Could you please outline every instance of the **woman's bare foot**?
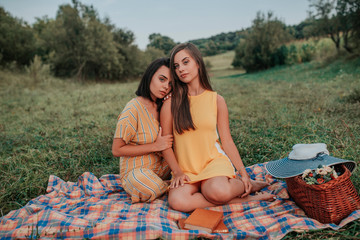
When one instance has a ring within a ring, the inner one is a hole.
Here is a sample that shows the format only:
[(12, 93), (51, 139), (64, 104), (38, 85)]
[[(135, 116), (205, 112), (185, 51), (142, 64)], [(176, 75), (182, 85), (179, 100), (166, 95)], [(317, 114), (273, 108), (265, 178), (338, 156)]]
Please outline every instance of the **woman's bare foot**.
[(270, 193), (264, 192), (259, 192), (255, 195), (249, 195), (243, 198), (238, 197), (233, 199), (227, 203), (242, 203), (252, 201), (261, 201), (259, 200), (266, 201), (273, 201), (276, 199), (276, 195)]
[(252, 187), (252, 192), (257, 192), (264, 188), (265, 187), (269, 186), (270, 184), (267, 182), (254, 180), (250, 179), (250, 183), (252, 184), (253, 188)]
[(276, 199), (276, 195), (270, 193), (264, 192), (258, 192), (253, 196), (248, 196), (254, 198), (251, 200), (259, 200), (270, 201), (274, 201)]

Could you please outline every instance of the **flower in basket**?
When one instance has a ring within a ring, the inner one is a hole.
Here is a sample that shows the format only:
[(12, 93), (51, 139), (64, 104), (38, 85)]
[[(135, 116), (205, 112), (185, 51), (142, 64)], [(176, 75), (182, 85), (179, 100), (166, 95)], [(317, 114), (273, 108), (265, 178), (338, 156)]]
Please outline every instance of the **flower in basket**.
[(308, 169), (305, 170), (302, 175), (302, 179), (308, 184), (311, 185), (315, 184), (320, 185), (318, 184), (323, 184), (333, 179), (336, 179), (338, 176), (337, 172), (335, 171), (333, 167), (319, 165), (317, 169), (314, 170)]

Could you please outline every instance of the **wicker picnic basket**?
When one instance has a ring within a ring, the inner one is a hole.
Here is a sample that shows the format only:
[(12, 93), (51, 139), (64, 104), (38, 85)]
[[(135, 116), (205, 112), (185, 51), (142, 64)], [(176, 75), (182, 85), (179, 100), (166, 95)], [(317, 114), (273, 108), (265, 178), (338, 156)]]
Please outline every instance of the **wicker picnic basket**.
[(286, 179), (286, 181), (289, 193), (299, 207), (301, 207), (309, 217), (317, 220), (322, 223), (332, 223), (339, 224), (341, 221), (355, 210), (360, 208), (360, 199), (355, 188), (350, 179), (351, 173), (344, 165), (340, 164), (335, 166), (335, 171), (342, 173), (339, 177), (321, 185), (308, 185), (301, 177), (301, 175)]

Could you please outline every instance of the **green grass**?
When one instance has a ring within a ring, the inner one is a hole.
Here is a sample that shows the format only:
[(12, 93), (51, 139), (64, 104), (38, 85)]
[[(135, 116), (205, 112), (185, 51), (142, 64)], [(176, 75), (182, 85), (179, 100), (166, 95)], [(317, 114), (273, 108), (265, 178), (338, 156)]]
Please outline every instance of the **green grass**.
[[(48, 77), (40, 81), (34, 81), (28, 75), (0, 70), (0, 184), (0, 206), (2, 215), (23, 206), (31, 199), (41, 194), (45, 194), (49, 176), (53, 174), (67, 181), (75, 181), (84, 171), (90, 171), (99, 177), (104, 174), (119, 173), (118, 159), (111, 155), (111, 145), (117, 117), (124, 106), (134, 95), (138, 82), (112, 84), (82, 83)], [(360, 103), (345, 101), (360, 85), (360, 58), (342, 59), (327, 63), (314, 62), (288, 67), (279, 67), (258, 73), (248, 74), (225, 65), (224, 60), (214, 58), (213, 69), (211, 73), (213, 86), (226, 100), (229, 110), (231, 133), (246, 166), (285, 157), (295, 143), (304, 143), (325, 142), (332, 156), (359, 161), (360, 151)], [(359, 237), (360, 221), (354, 221), (339, 231), (325, 230), (321, 231), (289, 234), (286, 239), (318, 239), (332, 237), (332, 239), (351, 239), (355, 236)], [(360, 190), (359, 169), (353, 173), (352, 180), (358, 191)]]
[(231, 64), (235, 56), (235, 51), (228, 51), (228, 52), (220, 54), (213, 56), (204, 57), (204, 61), (209, 61), (212, 66), (211, 70), (215, 71), (227, 69), (231, 69), (233, 68)]

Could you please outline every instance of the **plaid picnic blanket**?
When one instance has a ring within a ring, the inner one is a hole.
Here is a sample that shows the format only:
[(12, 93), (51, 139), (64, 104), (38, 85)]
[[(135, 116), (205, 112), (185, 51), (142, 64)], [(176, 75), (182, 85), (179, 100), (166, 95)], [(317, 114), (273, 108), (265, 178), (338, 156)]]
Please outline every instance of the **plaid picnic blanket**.
[(192, 239), (200, 237), (212, 239), (280, 239), (290, 232), (327, 228), (338, 229), (350, 222), (360, 217), (360, 210), (355, 211), (338, 225), (332, 224), (322, 224), (315, 220), (306, 217), (303, 211), (288, 197), (285, 183), (277, 180), (265, 173), (264, 164), (259, 164), (246, 168), (252, 179), (263, 180), (267, 179), (273, 184), (263, 191), (275, 191), (278, 197), (274, 202), (255, 201), (239, 204), (232, 204), (209, 208), (213, 210), (222, 211), (224, 215), (224, 222), (230, 232), (226, 234), (216, 233), (212, 234), (197, 230), (180, 230), (177, 225), (177, 221), (182, 218), (187, 218), (189, 214), (176, 211), (169, 208), (166, 195), (150, 203), (143, 203), (131, 204), (131, 200), (121, 187), (119, 176), (113, 174), (105, 175), (99, 178), (88, 172), (81, 175), (77, 182), (66, 182), (55, 176), (50, 176), (46, 195), (42, 195), (32, 200), (25, 206), (20, 209), (12, 211), (0, 219), (0, 239), (121, 239)]

